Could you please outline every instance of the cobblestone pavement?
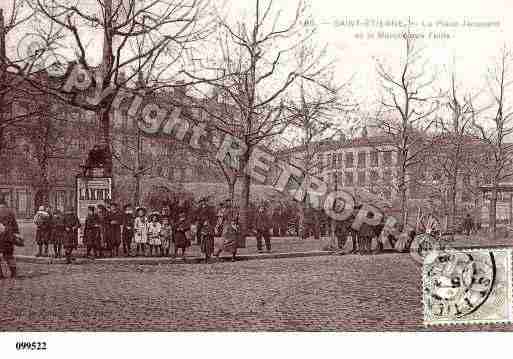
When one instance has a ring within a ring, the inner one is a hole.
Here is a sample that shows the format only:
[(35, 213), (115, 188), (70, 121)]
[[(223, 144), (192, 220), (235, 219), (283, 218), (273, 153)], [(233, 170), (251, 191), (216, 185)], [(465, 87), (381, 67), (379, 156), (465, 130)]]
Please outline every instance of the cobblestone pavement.
[[(142, 265), (99, 264), (69, 265), (46, 265), (21, 263), (19, 270), (21, 278), (0, 280), (0, 331), (46, 331), (93, 330), (124, 331), (147, 330), (179, 331), (200, 330), (245, 330), (292, 330), (305, 331), (348, 330), (423, 330), (422, 317), (420, 267), (406, 254), (385, 254), (376, 256), (340, 255), (306, 258), (277, 259), (204, 264)], [(456, 330), (483, 329), (504, 330), (513, 328), (502, 326), (462, 327)]]

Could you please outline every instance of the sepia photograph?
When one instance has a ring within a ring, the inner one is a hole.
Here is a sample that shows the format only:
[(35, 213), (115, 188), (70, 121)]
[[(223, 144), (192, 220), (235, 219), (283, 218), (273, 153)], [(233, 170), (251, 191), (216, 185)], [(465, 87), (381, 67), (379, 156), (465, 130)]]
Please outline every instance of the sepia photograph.
[(456, 337), (471, 342), (477, 332), (493, 332), (500, 338), (513, 330), (513, 21), (513, 2), (505, 0), (432, 1), (256, 0), (0, 0), (0, 353), (47, 353), (59, 358), (80, 344), (79, 354), (100, 353), (130, 357), (169, 351), (156, 343), (173, 343), (188, 356), (268, 356), (258, 351), (269, 350), (277, 356), (323, 347), (315, 356), (333, 356), (324, 334), (331, 333), (345, 346), (356, 345), (355, 353), (371, 350), (376, 355), (395, 338), (400, 346), (441, 340), (440, 351)]

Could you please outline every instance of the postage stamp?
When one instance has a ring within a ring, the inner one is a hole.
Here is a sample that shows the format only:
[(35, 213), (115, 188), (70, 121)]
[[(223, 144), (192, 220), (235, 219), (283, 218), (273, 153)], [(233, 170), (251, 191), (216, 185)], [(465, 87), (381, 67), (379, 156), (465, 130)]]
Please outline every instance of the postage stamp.
[(423, 265), (423, 287), (424, 325), (479, 324), (512, 323), (512, 248), (477, 248), (475, 249), (453, 249), (436, 251), (425, 257)]

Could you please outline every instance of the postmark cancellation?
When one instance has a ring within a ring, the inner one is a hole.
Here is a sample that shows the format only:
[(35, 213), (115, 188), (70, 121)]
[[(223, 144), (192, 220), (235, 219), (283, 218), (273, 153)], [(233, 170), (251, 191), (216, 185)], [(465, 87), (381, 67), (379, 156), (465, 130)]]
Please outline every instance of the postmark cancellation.
[(477, 248), (475, 249), (453, 249), (436, 251), (425, 257), (423, 264), (423, 286), (424, 326), (463, 324), (499, 324), (512, 322), (512, 248)]

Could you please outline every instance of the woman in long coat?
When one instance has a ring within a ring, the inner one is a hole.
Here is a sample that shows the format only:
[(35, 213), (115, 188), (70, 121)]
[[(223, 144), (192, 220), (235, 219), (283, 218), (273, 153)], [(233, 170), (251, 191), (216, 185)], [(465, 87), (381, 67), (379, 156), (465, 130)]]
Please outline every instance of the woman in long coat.
[(134, 221), (134, 241), (136, 244), (136, 252), (139, 256), (140, 250), (144, 256), (145, 252), (145, 246), (147, 242), (148, 232), (148, 223), (146, 215), (146, 208), (140, 207), (136, 210), (137, 216)]
[(236, 253), (237, 253), (240, 231), (236, 221), (236, 217), (234, 212), (232, 209), (228, 209), (224, 218), (222, 228), (223, 226), (223, 231), (222, 235), (223, 239), (223, 244), (222, 248), (219, 248), (215, 254), (219, 259), (220, 253), (224, 251), (228, 252), (232, 254), (232, 261), (236, 261)]
[(203, 254), (204, 252), (205, 258), (205, 263), (209, 260), (214, 251), (214, 227), (210, 224), (209, 220), (206, 220), (202, 223), (200, 236), (201, 250)]
[(92, 250), (93, 252), (93, 256), (98, 256), (98, 252), (97, 244), (99, 241), (98, 239), (100, 235), (100, 225), (98, 216), (95, 212), (95, 206), (88, 206), (88, 214), (85, 221), (84, 238), (84, 243), (86, 247), (86, 256), (90, 257)]
[(77, 231), (80, 226), (80, 222), (73, 208), (69, 207), (64, 215), (65, 234), (64, 245), (65, 254), (67, 263), (71, 263), (72, 257), (72, 251), (77, 248), (78, 240), (78, 235)]
[(52, 218), (52, 240), (54, 252), (54, 258), (60, 258), (62, 254), (62, 248), (64, 243), (66, 232), (65, 234), (65, 229), (64, 216), (60, 210), (56, 210)]
[(103, 255), (103, 251), (109, 249), (109, 245), (108, 240), (110, 225), (109, 218), (109, 214), (105, 206), (100, 204), (96, 207), (98, 207), (98, 215), (100, 227), (100, 234), (99, 243), (97, 243), (97, 247), (99, 251), (101, 258)]
[(182, 256), (185, 260), (185, 252), (186, 248), (190, 245), (190, 241), (186, 238), (186, 233), (189, 229), (189, 225), (186, 219), (185, 213), (181, 213), (175, 228), (174, 242), (175, 248), (174, 253), (176, 258), (179, 249), (181, 249)]

